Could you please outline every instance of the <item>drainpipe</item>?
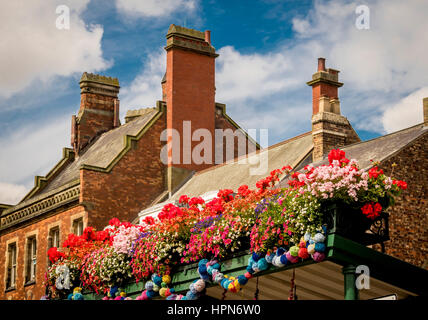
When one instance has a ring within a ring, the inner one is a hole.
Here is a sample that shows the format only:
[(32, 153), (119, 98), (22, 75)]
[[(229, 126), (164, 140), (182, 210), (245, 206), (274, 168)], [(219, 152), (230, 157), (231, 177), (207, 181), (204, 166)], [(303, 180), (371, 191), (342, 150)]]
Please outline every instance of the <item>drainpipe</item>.
[(344, 299), (347, 300), (358, 300), (358, 290), (355, 285), (356, 281), (356, 267), (353, 265), (347, 265), (342, 268), (342, 272), (344, 275)]

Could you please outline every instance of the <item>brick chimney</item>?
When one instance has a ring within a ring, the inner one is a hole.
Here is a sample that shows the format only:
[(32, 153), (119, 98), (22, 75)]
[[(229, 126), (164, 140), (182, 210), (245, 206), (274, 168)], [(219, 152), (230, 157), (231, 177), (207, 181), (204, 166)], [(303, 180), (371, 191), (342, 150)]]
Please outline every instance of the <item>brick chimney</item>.
[(80, 80), (81, 96), (80, 108), (77, 116), (72, 116), (71, 132), (72, 130), (71, 142), (74, 150), (78, 155), (93, 140), (102, 133), (110, 130), (120, 125), (119, 116), (119, 104), (118, 95), (120, 86), (118, 79), (84, 72)]
[[(211, 43), (209, 31), (203, 32), (178, 26), (172, 24), (169, 28), (166, 38), (167, 63), (166, 74), (162, 81), (163, 97), (167, 105), (167, 129), (176, 129), (180, 136), (180, 144), (176, 141), (172, 144), (173, 150), (169, 153), (168, 166), (168, 184), (171, 191), (180, 179), (177, 177), (182, 177), (192, 171), (198, 171), (214, 165), (214, 140), (210, 141), (211, 156), (203, 150), (201, 155), (209, 155), (209, 163), (201, 163), (195, 162), (192, 156), (192, 149), (206, 139), (200, 137), (200, 141), (191, 141), (194, 132), (199, 129), (206, 129), (214, 139), (215, 135), (215, 59), (218, 55)], [(179, 162), (173, 154), (179, 151)], [(183, 129), (184, 122), (191, 127)], [(167, 142), (173, 142), (170, 136)]]
[(312, 117), (312, 133), (314, 149), (313, 152), (313, 162), (320, 161), (330, 150), (344, 146), (348, 144), (360, 141), (358, 136), (353, 129), (346, 117), (341, 115), (340, 107), (340, 103), (338, 95), (338, 88), (343, 85), (338, 78), (339, 71), (331, 68), (325, 69), (325, 58), (318, 58), (318, 71), (312, 75), (312, 80), (306, 83), (312, 87), (313, 112)]

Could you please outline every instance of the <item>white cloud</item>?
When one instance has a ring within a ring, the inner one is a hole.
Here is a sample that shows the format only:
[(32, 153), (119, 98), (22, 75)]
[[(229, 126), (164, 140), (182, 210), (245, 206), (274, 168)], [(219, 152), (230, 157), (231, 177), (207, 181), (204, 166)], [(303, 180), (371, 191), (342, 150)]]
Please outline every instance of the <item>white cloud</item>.
[[(7, 199), (18, 199), (22, 194), (25, 187), (27, 193), (32, 188), (35, 175), (45, 176), (61, 158), (62, 154), (62, 147), (69, 146), (70, 132), (70, 116), (61, 118), (48, 119), (43, 123), (33, 123), (25, 125), (10, 135), (0, 137), (0, 144), (1, 148), (0, 159), (0, 185), (1, 183), (0, 197), (1, 201), (7, 202)], [(7, 193), (7, 186), (11, 187)]]
[(416, 91), (405, 97), (397, 103), (389, 107), (387, 111), (383, 114), (382, 121), (384, 127), (387, 132), (392, 132), (403, 129), (410, 126), (423, 122), (423, 98), (428, 97), (428, 87), (424, 87)]
[(15, 204), (19, 202), (28, 192), (28, 188), (23, 185), (12, 184), (8, 183), (4, 183), (0, 182), (0, 203), (7, 204)]
[[(358, 16), (355, 11), (360, 2), (343, 1), (316, 1), (315, 5), (305, 18), (294, 17), (292, 21), (296, 37), (269, 53), (243, 53), (230, 45), (219, 49), (220, 56), (216, 59), (216, 101), (226, 103), (228, 107), (228, 113), (247, 128), (266, 127), (283, 139), (301, 132), (303, 128), (310, 128), (311, 90), (306, 84), (316, 70), (318, 57), (327, 57), (327, 67), (341, 70), (340, 80), (346, 84), (339, 91), (342, 113), (350, 119), (355, 128), (382, 133), (422, 122), (422, 105), (420, 101), (408, 107), (391, 107), (412, 102), (403, 98), (411, 93), (423, 95), (419, 89), (428, 82), (428, 64), (425, 59), (428, 48), (428, 22), (424, 13), (428, 11), (428, 3), (419, 1), (372, 1), (368, 6), (370, 10), (370, 30), (358, 30), (354, 24)], [(160, 80), (165, 70), (164, 57), (160, 54), (153, 57), (126, 92), (124, 101), (134, 106), (151, 105), (160, 98)], [(398, 109), (405, 109), (407, 114), (399, 119), (394, 115)]]
[(130, 0), (116, 0), (116, 6), (119, 11), (129, 16), (138, 17), (140, 16), (145, 17), (165, 17), (169, 15), (174, 12), (181, 12), (185, 11), (189, 12), (193, 11), (196, 7), (196, 0)]
[[(40, 0), (28, 1), (18, 0), (16, 1), (6, 1), (2, 2), (0, 14), (0, 31), (2, 38), (0, 45), (0, 90), (0, 96), (7, 97), (22, 90), (35, 80), (47, 81), (56, 75), (67, 76), (77, 72), (87, 71), (91, 72), (101, 70), (109, 67), (111, 63), (104, 60), (102, 56), (101, 41), (103, 33), (103, 26), (95, 25), (86, 26), (81, 17), (82, 13), (90, 0)], [(67, 5), (70, 10), (70, 30), (56, 28), (56, 21), (59, 16), (55, 11), (58, 5)]]
[(121, 89), (121, 118), (125, 115), (126, 111), (130, 109), (139, 109), (145, 107), (156, 107), (156, 100), (162, 100), (161, 80), (166, 70), (166, 52), (163, 50), (149, 55), (143, 69), (136, 77), (130, 85)]

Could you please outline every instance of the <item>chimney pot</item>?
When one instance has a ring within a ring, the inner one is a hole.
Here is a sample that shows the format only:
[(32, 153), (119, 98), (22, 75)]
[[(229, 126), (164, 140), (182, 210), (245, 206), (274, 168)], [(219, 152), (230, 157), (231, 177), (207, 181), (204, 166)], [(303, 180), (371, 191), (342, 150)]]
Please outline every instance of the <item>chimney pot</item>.
[(211, 44), (211, 40), (210, 37), (211, 31), (207, 30), (205, 32), (205, 41), (209, 43), (210, 44)]
[(325, 66), (325, 58), (320, 57), (319, 59), (318, 57), (318, 71), (326, 71)]

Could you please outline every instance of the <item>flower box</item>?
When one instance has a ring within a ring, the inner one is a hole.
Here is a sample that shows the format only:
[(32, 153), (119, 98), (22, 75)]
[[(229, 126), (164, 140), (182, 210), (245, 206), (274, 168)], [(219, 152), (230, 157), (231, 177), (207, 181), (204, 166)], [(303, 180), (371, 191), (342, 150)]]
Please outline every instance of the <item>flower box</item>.
[(383, 242), (389, 240), (388, 215), (386, 212), (382, 211), (378, 218), (370, 219), (363, 215), (360, 208), (356, 208), (344, 203), (338, 202), (326, 202), (322, 204), (324, 224), (326, 225), (328, 234), (337, 234), (364, 245), (370, 245)]

